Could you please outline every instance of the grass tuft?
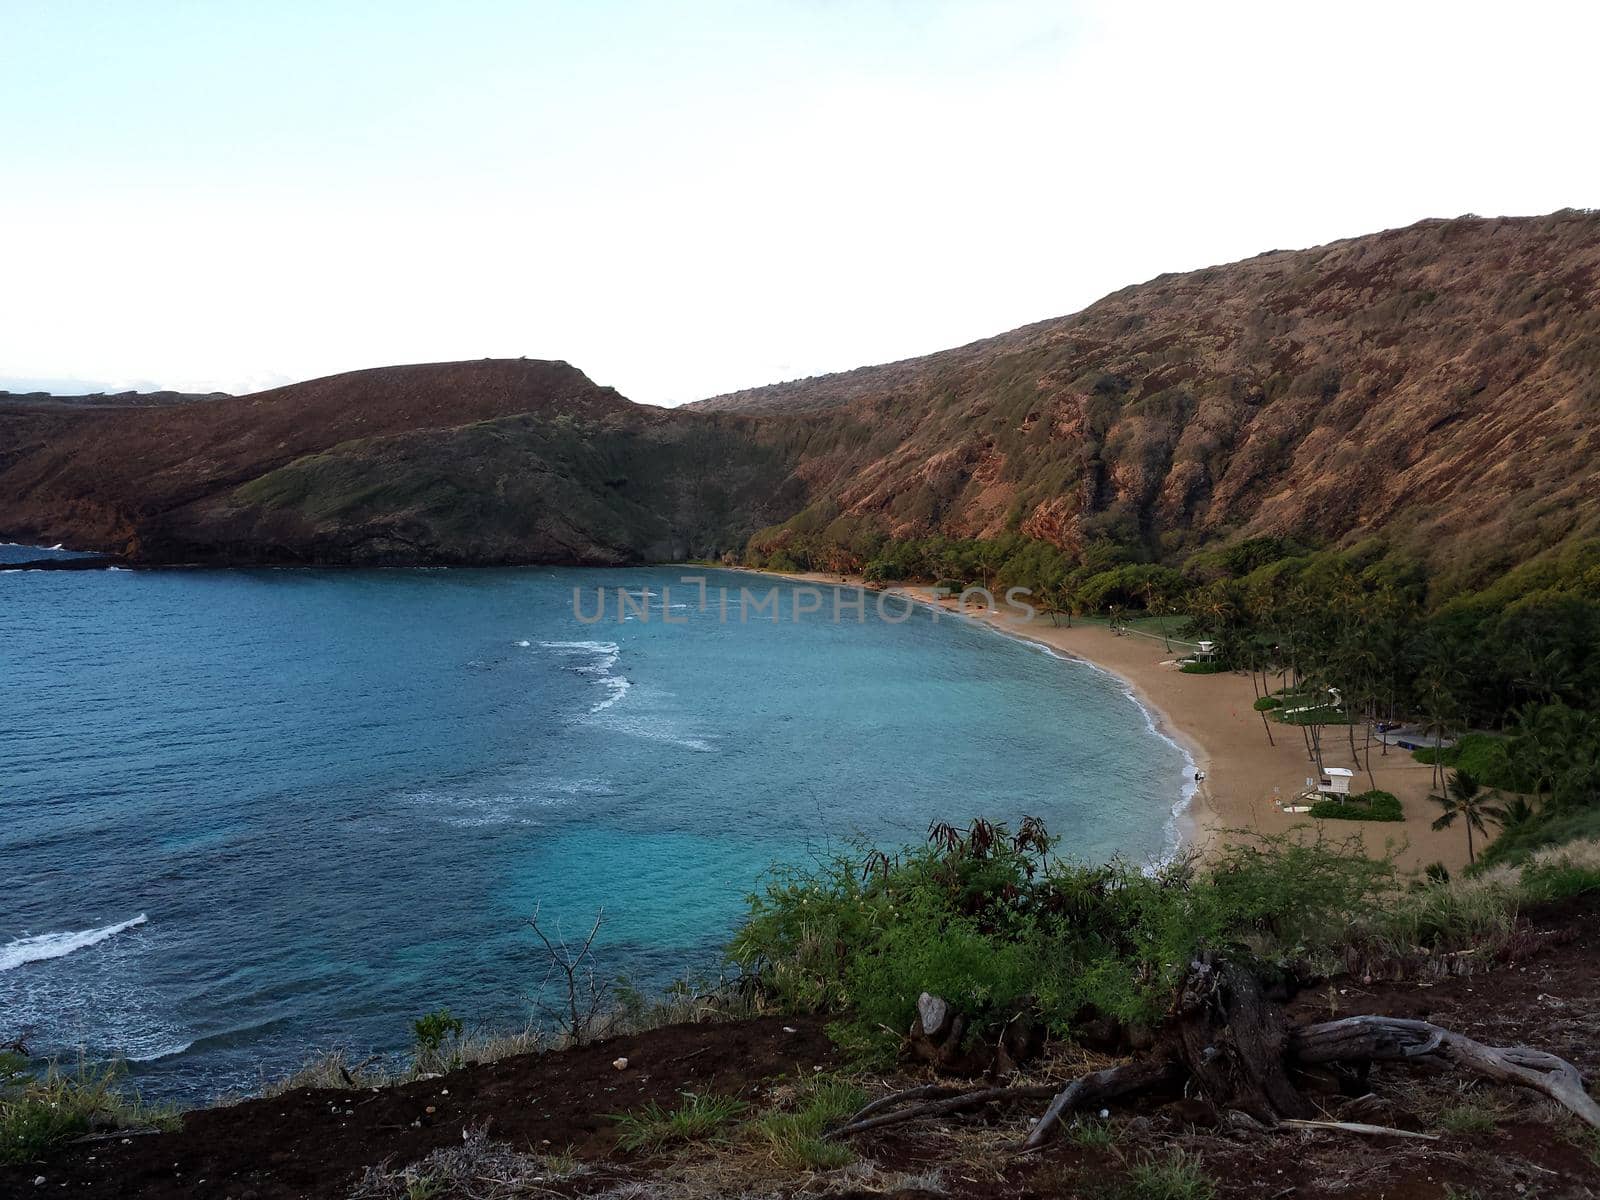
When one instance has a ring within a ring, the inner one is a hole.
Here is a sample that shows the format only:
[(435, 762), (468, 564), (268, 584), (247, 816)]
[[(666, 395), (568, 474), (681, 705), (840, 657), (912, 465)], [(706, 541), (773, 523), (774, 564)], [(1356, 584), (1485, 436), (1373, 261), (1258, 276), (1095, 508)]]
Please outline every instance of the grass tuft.
[(1449, 1134), (1466, 1135), (1492, 1132), (1496, 1128), (1499, 1112), (1482, 1104), (1462, 1103), (1443, 1108), (1437, 1116), (1437, 1123), (1440, 1129)]
[(685, 1092), (683, 1102), (670, 1110), (653, 1101), (634, 1113), (617, 1114), (613, 1118), (619, 1130), (618, 1144), (625, 1151), (655, 1153), (674, 1145), (705, 1140), (742, 1114), (749, 1107), (738, 1098)]
[(125, 1069), (121, 1064), (95, 1066), (82, 1059), (71, 1072), (51, 1061), (38, 1076), (27, 1071), (19, 1058), (9, 1055), (0, 1067), (0, 1164), (18, 1164), (34, 1161), (65, 1141), (92, 1132), (140, 1128), (176, 1129), (180, 1121), (175, 1110), (143, 1104), (136, 1092), (124, 1091), (121, 1085)]
[(825, 1078), (806, 1082), (790, 1109), (767, 1114), (752, 1123), (753, 1132), (767, 1147), (775, 1164), (784, 1171), (817, 1171), (838, 1169), (854, 1161), (854, 1153), (846, 1143), (824, 1139), (824, 1134), (865, 1105), (867, 1097), (863, 1090), (849, 1081)]
[(1116, 1132), (1109, 1121), (1093, 1120), (1080, 1120), (1073, 1123), (1067, 1130), (1067, 1138), (1078, 1148), (1103, 1150), (1113, 1148), (1116, 1143)]
[(1199, 1159), (1181, 1150), (1164, 1155), (1146, 1154), (1130, 1169), (1128, 1200), (1212, 1200), (1216, 1193), (1215, 1181), (1205, 1172)]

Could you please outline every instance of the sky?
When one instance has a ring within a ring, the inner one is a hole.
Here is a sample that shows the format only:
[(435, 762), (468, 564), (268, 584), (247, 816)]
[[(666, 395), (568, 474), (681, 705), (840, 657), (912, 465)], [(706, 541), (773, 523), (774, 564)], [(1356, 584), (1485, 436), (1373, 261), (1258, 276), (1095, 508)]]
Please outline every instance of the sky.
[(250, 390), (365, 366), (496, 356), (564, 359), (637, 401), (664, 404), (933, 351), (1081, 308), (1105, 293), (1152, 276), (1460, 213), (1528, 214), (1600, 205), (1594, 82), (1600, 6), (1592, 3), (1195, 3), (885, 0), (745, 0), (693, 3), (352, 0), (0, 0), (0, 388)]

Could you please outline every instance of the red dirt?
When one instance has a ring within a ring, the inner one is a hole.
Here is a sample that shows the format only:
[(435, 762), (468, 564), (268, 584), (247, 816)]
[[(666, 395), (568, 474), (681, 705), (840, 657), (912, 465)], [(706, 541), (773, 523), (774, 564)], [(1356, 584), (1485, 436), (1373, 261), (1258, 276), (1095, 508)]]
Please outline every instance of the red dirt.
[[(654, 1101), (670, 1107), (683, 1090), (738, 1094), (759, 1104), (768, 1083), (839, 1063), (816, 1019), (765, 1018), (732, 1024), (676, 1026), (558, 1053), (514, 1058), (382, 1091), (307, 1091), (189, 1114), (181, 1132), (75, 1144), (41, 1165), (0, 1170), (0, 1196), (319, 1198), (345, 1197), (368, 1164), (413, 1162), (435, 1148), (459, 1144), (463, 1130), (488, 1124), (491, 1137), (522, 1149), (571, 1151), (596, 1169), (561, 1185), (562, 1193), (592, 1195), (627, 1182), (650, 1194), (652, 1162), (619, 1153), (611, 1115)], [(1181, 1150), (1202, 1160), (1220, 1199), (1335, 1196), (1348, 1200), (1446, 1200), (1451, 1197), (1590, 1197), (1600, 1192), (1600, 1170), (1589, 1156), (1599, 1143), (1532, 1093), (1416, 1068), (1379, 1066), (1365, 1084), (1378, 1099), (1358, 1108), (1330, 1082), (1306, 1087), (1329, 1116), (1441, 1133), (1440, 1111), (1464, 1105), (1493, 1114), (1495, 1127), (1488, 1132), (1444, 1133), (1437, 1142), (1364, 1137), (1332, 1132), (1240, 1130), (1226, 1126), (1203, 1102), (1155, 1094), (1113, 1114), (1114, 1144), (1090, 1149), (1063, 1137), (1036, 1158), (1011, 1155), (1035, 1113), (1028, 1108), (985, 1112), (942, 1123), (908, 1126), (857, 1142), (858, 1153), (887, 1171), (940, 1172), (943, 1195), (969, 1197), (1114, 1196), (1140, 1159)], [(1342, 980), (1302, 992), (1290, 1007), (1294, 1020), (1307, 1022), (1364, 1012), (1423, 1017), (1494, 1044), (1522, 1042), (1566, 1056), (1591, 1076), (1600, 1069), (1600, 902), (1584, 899), (1533, 913), (1521, 957), (1485, 973), (1425, 984)]]

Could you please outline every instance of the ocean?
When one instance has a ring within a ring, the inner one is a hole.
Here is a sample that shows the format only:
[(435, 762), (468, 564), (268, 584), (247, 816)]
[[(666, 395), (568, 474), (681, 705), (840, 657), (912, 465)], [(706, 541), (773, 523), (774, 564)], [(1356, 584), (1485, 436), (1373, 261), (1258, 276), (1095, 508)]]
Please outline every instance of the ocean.
[[(0, 571), (0, 1043), (21, 1038), (34, 1053), (124, 1058), (145, 1096), (193, 1103), (253, 1089), (324, 1049), (345, 1048), (358, 1058), (405, 1048), (412, 1018), (445, 1005), (475, 1028), (522, 1027), (545, 973), (528, 915), (580, 938), (603, 908), (596, 960), (602, 973), (655, 989), (688, 971), (716, 975), (722, 946), (768, 865), (832, 853), (859, 837), (885, 847), (921, 841), (931, 820), (1043, 818), (1074, 857), (1152, 860), (1169, 851), (1190, 767), (1122, 686), (1104, 673), (962, 619), (896, 599), (834, 614), (834, 594), (741, 573), (706, 571), (706, 604), (680, 568), (596, 571), (535, 569)], [(780, 620), (738, 604), (739, 588), (772, 595)]]

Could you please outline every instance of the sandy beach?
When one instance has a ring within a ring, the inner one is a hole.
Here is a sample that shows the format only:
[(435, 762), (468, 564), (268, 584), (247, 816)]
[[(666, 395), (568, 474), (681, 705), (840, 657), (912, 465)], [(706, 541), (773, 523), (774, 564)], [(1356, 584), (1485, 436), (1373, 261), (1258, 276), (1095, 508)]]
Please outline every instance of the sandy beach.
[[(1323, 735), (1323, 765), (1354, 769), (1353, 792), (1374, 786), (1400, 798), (1405, 814), (1404, 822), (1316, 821), (1306, 815), (1280, 811), (1275, 796), (1288, 805), (1314, 772), (1299, 728), (1274, 722), (1268, 726), (1275, 744), (1269, 744), (1249, 677), (1241, 673), (1185, 674), (1174, 665), (1182, 647), (1169, 651), (1160, 639), (1129, 632), (1119, 637), (1103, 624), (1054, 624), (1045, 615), (1028, 619), (1009, 610), (983, 611), (971, 606), (964, 615), (1010, 635), (1031, 640), (1090, 663), (1119, 677), (1154, 716), (1159, 727), (1188, 751), (1204, 776), (1182, 821), (1186, 842), (1203, 853), (1218, 847), (1232, 830), (1280, 833), (1299, 828), (1337, 840), (1357, 837), (1370, 855), (1394, 854), (1398, 867), (1409, 872), (1440, 861), (1453, 871), (1466, 863), (1465, 829), (1433, 830), (1430, 826), (1440, 810), (1429, 798), (1432, 768), (1416, 762), (1408, 752), (1373, 746), (1370, 757), (1372, 780), (1368, 780), (1362, 728), (1356, 728), (1356, 757), (1351, 755), (1345, 726), (1328, 726)], [(935, 599), (929, 588), (907, 586), (891, 590), (945, 610), (959, 619), (954, 598)], [(808, 572), (783, 577), (828, 586), (861, 586), (859, 578)]]

